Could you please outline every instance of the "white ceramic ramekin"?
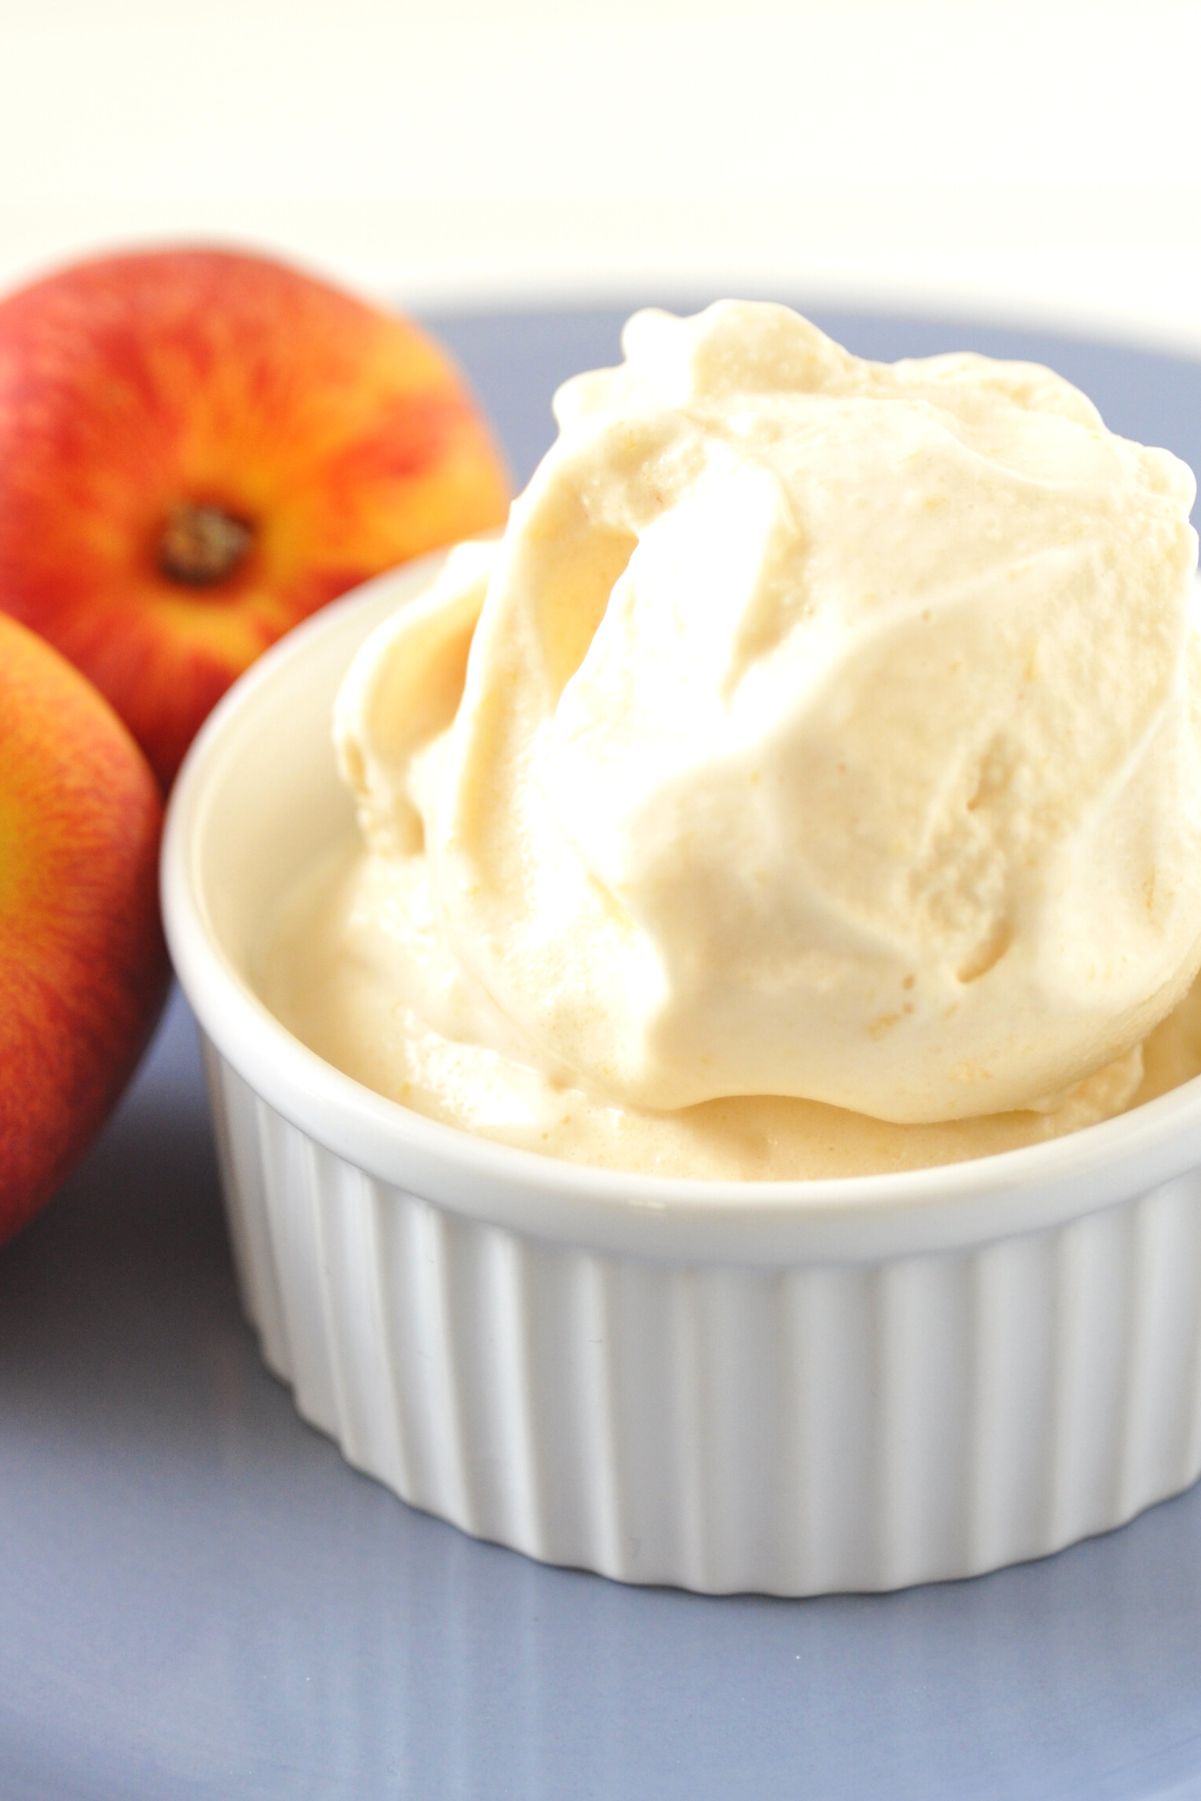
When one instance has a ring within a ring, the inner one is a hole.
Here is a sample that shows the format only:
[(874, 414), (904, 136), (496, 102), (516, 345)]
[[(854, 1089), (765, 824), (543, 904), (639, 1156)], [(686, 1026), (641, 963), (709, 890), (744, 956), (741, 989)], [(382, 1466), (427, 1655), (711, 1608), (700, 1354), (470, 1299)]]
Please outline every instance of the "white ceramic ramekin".
[(301, 1415), (335, 1437), (347, 1458), (413, 1504), (540, 1559), (586, 1567), (626, 1581), (787, 1594), (882, 1589), (988, 1571), (1110, 1528), (1194, 1481), (1201, 1469), (1201, 1080), (1120, 1118), (1054, 1143), (925, 1173), (819, 1182), (735, 1184), (650, 1178), (584, 1169), (472, 1139), (379, 1097), (325, 1064), (283, 1029), (256, 997), (250, 974), (265, 922), (292, 879), (351, 821), (330, 748), (330, 703), (351, 654), (369, 628), (429, 577), (429, 562), (376, 582), (289, 635), (221, 703), (191, 752), (171, 800), (164, 855), (164, 905), (174, 963), (202, 1028), (240, 1288), (271, 1368), (292, 1386)]

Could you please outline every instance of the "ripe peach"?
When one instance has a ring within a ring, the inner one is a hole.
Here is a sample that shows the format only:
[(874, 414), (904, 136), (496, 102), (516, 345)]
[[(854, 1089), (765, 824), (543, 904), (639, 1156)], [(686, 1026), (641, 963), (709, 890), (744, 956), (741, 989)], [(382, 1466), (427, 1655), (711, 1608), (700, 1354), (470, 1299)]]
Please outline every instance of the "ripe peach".
[(96, 690), (44, 641), (0, 615), (0, 1243), (21, 1227), (56, 1188), (109, 1112), (138, 1058), (161, 1005), (167, 969), (157, 907), (157, 856), (162, 809), (158, 783), (131, 736)]
[(202, 719), (242, 667), (298, 620), (370, 574), (502, 522), (508, 504), (504, 467), (463, 380), (439, 347), (413, 324), (275, 261), (225, 250), (180, 248), (110, 256), (65, 269), (0, 301), (0, 606), (47, 638), (90, 677), (125, 720), (166, 783)]

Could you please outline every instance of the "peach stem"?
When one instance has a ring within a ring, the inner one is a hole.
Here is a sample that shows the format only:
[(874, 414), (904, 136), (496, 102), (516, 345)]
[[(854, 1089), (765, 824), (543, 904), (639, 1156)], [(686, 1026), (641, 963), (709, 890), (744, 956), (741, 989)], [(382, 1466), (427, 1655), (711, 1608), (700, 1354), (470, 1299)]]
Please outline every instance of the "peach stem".
[(255, 532), (248, 522), (215, 505), (187, 502), (173, 508), (162, 530), (158, 548), (158, 561), (161, 572), (173, 580), (192, 587), (211, 586), (226, 579), (243, 563), (252, 545)]

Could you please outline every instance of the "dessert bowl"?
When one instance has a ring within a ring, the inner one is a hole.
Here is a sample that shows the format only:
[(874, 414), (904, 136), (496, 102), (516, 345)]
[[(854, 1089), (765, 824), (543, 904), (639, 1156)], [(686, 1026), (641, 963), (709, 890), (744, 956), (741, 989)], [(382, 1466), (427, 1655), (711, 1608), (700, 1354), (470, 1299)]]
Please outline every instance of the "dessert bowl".
[(285, 1029), (255, 993), (256, 957), (279, 901), (321, 852), (353, 829), (352, 803), (336, 772), (328, 725), (338, 684), (366, 632), (429, 581), (436, 557), (375, 580), (293, 632), (233, 687), (198, 737), (174, 789), (164, 842), (163, 893), (169, 947), (201, 1029), (240, 1292), (270, 1368), (292, 1387), (301, 1416), (335, 1438), (347, 1460), (416, 1506), (531, 1556), (633, 1582), (786, 1595), (879, 1590), (987, 1572), (1109, 1529), (1194, 1482), (1201, 1469), (1201, 1077), (1107, 1122), (1026, 1149), (922, 1171), (818, 1181), (715, 1182), (590, 1169), (485, 1141), (418, 1115), (334, 1070)]

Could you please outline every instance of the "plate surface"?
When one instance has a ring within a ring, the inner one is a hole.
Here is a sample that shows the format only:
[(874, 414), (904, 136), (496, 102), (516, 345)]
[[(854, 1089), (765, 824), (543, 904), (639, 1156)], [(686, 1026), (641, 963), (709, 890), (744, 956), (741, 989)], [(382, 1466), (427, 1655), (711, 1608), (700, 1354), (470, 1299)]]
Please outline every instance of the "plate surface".
[[(264, 1372), (234, 1296), (194, 1032), (177, 995), (139, 1078), (103, 1138), (53, 1207), (0, 1257), (0, 1789), (4, 1801), (113, 1801), (403, 1796), (428, 1801), (822, 1801), (1077, 1797), (1084, 1801), (1201, 1795), (1201, 1489), (1155, 1509), (1122, 1531), (1036, 1564), (979, 1580), (893, 1595), (795, 1602), (625, 1589), (589, 1575), (543, 1568), (413, 1511), (343, 1464), (333, 1445), (298, 1421), (286, 1391)], [(1115, 430), (1166, 446), (1201, 467), (1201, 365), (1126, 348), (928, 320), (816, 315), (859, 353), (891, 358), (959, 346), (1049, 361), (1091, 393)], [(616, 360), (620, 312), (434, 319), (478, 386), (523, 481), (549, 438), (552, 387), (575, 369)]]

